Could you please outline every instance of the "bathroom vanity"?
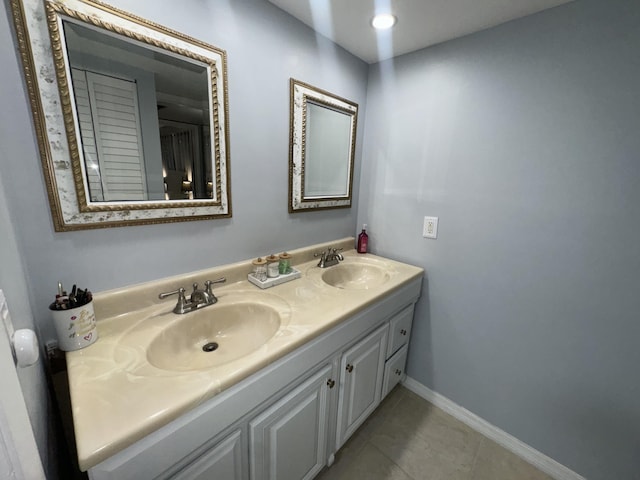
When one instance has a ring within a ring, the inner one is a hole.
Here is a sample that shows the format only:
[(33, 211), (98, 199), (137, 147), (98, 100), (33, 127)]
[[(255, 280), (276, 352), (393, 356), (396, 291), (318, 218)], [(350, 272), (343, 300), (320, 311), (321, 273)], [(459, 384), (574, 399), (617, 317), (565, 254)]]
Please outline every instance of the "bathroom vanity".
[[(353, 249), (353, 238), (293, 251), (292, 263), (302, 272), (302, 278), (262, 291), (247, 282), (250, 261), (95, 295), (100, 340), (86, 349), (66, 353), (79, 463), (92, 480), (158, 478), (185, 479), (311, 479), (332, 462), (335, 453), (403, 377), (415, 303), (420, 295), (423, 269), (368, 254), (359, 256)], [(224, 276), (228, 283), (214, 290), (219, 300), (216, 305), (182, 315), (172, 313), (173, 301), (157, 299), (158, 293)], [(231, 324), (220, 327), (219, 350), (202, 352), (199, 344), (207, 341), (198, 325), (216, 318), (229, 317)], [(345, 247), (344, 262), (321, 270), (312, 255), (329, 247)], [(253, 314), (260, 324), (244, 320)]]

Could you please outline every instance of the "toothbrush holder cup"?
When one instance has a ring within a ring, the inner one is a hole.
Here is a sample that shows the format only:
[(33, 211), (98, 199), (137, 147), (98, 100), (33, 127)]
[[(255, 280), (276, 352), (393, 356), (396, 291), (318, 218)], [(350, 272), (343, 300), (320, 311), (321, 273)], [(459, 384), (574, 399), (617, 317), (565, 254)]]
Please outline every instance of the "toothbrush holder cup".
[(79, 307), (62, 310), (51, 310), (60, 349), (64, 351), (72, 351), (84, 348), (92, 344), (98, 339), (98, 335), (94, 310), (93, 301)]

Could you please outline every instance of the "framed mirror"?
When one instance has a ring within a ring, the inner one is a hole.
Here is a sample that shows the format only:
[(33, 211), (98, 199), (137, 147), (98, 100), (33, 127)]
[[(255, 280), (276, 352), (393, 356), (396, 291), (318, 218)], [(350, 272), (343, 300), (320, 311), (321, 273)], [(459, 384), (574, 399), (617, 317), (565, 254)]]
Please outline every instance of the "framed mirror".
[(350, 101), (292, 78), (290, 82), (290, 153), (289, 176), (289, 213), (322, 209), (347, 208), (351, 206), (358, 105)]
[(227, 81), (225, 51), (95, 0), (11, 0), (14, 19), (53, 218), (56, 231), (231, 217)]

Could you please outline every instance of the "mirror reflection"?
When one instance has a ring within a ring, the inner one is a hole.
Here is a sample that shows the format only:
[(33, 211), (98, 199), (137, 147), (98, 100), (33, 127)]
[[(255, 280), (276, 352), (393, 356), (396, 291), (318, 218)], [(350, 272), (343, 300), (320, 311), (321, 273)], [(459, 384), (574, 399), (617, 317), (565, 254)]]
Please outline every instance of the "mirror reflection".
[(303, 170), (303, 199), (346, 196), (349, 192), (350, 164), (349, 159), (351, 135), (351, 115), (318, 103), (308, 100), (306, 110), (306, 137)]
[(85, 186), (89, 202), (118, 202), (167, 200), (212, 199), (213, 192), (208, 69), (203, 65), (135, 42), (110, 32), (101, 31), (65, 19), (62, 24), (71, 77), (71, 89), (73, 93)]

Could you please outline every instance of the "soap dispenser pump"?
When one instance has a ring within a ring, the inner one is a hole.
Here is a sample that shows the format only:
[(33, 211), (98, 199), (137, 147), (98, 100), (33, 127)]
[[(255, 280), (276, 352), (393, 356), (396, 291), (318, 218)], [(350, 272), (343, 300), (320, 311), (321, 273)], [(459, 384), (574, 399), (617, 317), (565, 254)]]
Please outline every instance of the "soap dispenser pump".
[(363, 224), (363, 227), (361, 232), (358, 237), (357, 248), (357, 252), (360, 253), (367, 253), (368, 249), (368, 235), (366, 231), (367, 225), (368, 224)]

